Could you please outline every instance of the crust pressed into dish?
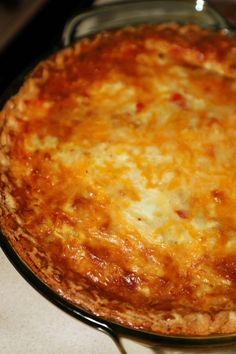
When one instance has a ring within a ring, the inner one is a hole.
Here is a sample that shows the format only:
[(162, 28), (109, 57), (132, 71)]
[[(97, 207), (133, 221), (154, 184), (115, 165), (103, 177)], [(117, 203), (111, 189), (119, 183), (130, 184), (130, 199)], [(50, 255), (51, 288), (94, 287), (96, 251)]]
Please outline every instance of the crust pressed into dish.
[(27, 78), (17, 94), (6, 103), (0, 115), (0, 222), (2, 231), (21, 258), (35, 274), (60, 295), (84, 309), (104, 318), (132, 327), (158, 333), (178, 335), (200, 335), (236, 333), (236, 60), (236, 39), (230, 35), (208, 31), (192, 25), (183, 26), (171, 24), (146, 25), (102, 33), (82, 40), (42, 61)]

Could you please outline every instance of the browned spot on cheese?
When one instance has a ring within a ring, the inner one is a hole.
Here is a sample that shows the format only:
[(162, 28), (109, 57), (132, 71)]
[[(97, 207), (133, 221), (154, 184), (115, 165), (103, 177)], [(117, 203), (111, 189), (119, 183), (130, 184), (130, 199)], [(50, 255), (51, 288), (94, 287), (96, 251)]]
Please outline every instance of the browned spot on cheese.
[(236, 283), (236, 256), (234, 255), (229, 255), (227, 256), (218, 258), (215, 263), (215, 268), (219, 274), (223, 276), (226, 279), (230, 281), (234, 284), (235, 287)]

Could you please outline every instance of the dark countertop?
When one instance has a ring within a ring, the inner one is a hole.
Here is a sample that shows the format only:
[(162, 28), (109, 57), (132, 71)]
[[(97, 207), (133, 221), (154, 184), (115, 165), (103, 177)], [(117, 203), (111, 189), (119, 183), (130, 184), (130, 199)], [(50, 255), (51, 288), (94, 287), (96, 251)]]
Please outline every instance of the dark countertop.
[(1, 95), (13, 80), (26, 68), (30, 66), (39, 59), (55, 48), (60, 45), (60, 38), (62, 31), (67, 19), (74, 13), (89, 7), (93, 2), (93, 0), (70, 0), (64, 1), (52, 0), (48, 0), (31, 20), (6, 48), (0, 56), (0, 93)]

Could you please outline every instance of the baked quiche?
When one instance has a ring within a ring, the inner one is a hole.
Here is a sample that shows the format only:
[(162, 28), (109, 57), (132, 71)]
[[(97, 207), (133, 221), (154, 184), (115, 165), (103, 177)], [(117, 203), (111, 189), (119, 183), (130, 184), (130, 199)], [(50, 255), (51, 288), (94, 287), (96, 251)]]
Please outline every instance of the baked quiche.
[(0, 222), (2, 231), (20, 257), (37, 276), (57, 293), (69, 301), (94, 314), (127, 326), (157, 333), (185, 335), (200, 335), (236, 333), (236, 39), (228, 34), (212, 32), (192, 25), (163, 24), (132, 27), (106, 32), (81, 40), (41, 62), (27, 78), (17, 94), (6, 103), (0, 115), (0, 173), (1, 177)]

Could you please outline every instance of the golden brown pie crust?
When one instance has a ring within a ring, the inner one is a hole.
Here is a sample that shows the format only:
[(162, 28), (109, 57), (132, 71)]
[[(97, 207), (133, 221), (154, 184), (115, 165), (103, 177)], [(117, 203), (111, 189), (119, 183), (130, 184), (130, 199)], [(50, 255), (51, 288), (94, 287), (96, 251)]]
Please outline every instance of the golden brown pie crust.
[(236, 39), (223, 33), (216, 33), (190, 25), (163, 24), (159, 25), (132, 27), (104, 33), (85, 39), (53, 55), (38, 65), (25, 81), (19, 92), (6, 103), (0, 115), (1, 136), (0, 165), (1, 180), (0, 221), (2, 230), (16, 251), (37, 276), (63, 297), (85, 309), (105, 318), (131, 327), (164, 334), (204, 335), (236, 332), (236, 160)]

